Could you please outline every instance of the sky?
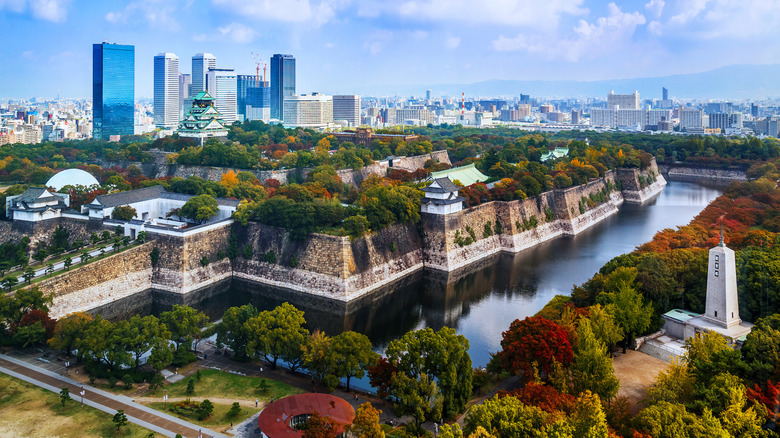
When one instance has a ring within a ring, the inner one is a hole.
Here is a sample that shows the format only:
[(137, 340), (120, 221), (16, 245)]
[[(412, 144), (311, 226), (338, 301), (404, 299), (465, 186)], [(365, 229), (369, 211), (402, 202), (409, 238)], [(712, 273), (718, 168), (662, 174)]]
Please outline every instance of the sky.
[(252, 53), (258, 53), (267, 64), (273, 53), (289, 53), (297, 58), (297, 92), (356, 93), (393, 84), (433, 87), (437, 84), (470, 83), (492, 79), (555, 80), (560, 79), (593, 80), (661, 76), (700, 72), (727, 65), (777, 63), (780, 55), (780, 0), (648, 0), (626, 1), (580, 0), (122, 0), (0, 0), (0, 32), (4, 36), (0, 51), (0, 98), (49, 97), (91, 97), (92, 44), (106, 41), (136, 46), (136, 98), (152, 97), (153, 55), (171, 51), (179, 56), (181, 73), (191, 73), (191, 56), (200, 51), (214, 53), (219, 67), (235, 68), (238, 74), (254, 74), (255, 68)]

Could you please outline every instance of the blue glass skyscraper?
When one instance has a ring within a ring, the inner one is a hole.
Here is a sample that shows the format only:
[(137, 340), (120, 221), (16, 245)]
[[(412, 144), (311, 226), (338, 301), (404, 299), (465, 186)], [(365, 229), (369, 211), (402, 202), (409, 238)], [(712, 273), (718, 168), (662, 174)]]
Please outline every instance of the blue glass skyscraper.
[(284, 98), (296, 94), (295, 58), (291, 55), (281, 54), (274, 54), (271, 59), (271, 118), (281, 120), (283, 115)]
[(134, 46), (105, 43), (93, 44), (93, 138), (108, 140), (111, 135), (134, 135)]

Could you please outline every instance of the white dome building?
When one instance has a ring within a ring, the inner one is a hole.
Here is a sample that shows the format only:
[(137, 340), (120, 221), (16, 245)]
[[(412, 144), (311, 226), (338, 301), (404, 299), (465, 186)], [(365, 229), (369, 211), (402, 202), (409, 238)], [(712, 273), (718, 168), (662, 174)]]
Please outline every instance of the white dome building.
[(75, 186), (79, 185), (87, 187), (94, 185), (99, 185), (98, 181), (94, 176), (87, 172), (79, 169), (68, 169), (59, 172), (53, 176), (46, 182), (45, 186), (52, 188), (56, 191), (61, 190), (64, 186), (69, 185)]

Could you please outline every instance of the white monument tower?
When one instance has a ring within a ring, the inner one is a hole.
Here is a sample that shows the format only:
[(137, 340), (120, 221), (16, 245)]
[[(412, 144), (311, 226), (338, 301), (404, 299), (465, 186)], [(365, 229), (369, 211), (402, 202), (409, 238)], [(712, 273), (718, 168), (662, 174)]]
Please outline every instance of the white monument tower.
[(702, 316), (703, 319), (726, 328), (738, 325), (742, 322), (739, 315), (737, 281), (736, 275), (735, 252), (731, 249), (725, 246), (722, 225), (721, 227), (720, 244), (709, 251), (709, 260), (705, 312)]

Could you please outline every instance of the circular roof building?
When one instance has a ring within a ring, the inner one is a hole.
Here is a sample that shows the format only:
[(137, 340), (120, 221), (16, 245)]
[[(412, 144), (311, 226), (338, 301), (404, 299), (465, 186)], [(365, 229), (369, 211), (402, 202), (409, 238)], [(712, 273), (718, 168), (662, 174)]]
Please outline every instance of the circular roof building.
[(301, 438), (305, 432), (298, 427), (307, 422), (309, 417), (315, 412), (321, 416), (327, 417), (339, 424), (339, 433), (342, 434), (347, 426), (351, 424), (355, 417), (355, 409), (346, 401), (338, 397), (326, 394), (314, 393), (305, 393), (286, 397), (267, 405), (258, 417), (258, 426), (264, 435), (269, 438)]
[(69, 185), (75, 186), (79, 185), (87, 187), (94, 185), (99, 185), (98, 181), (94, 176), (87, 172), (79, 169), (68, 169), (59, 172), (54, 175), (46, 182), (45, 186), (50, 187), (57, 191), (61, 190), (64, 186)]

